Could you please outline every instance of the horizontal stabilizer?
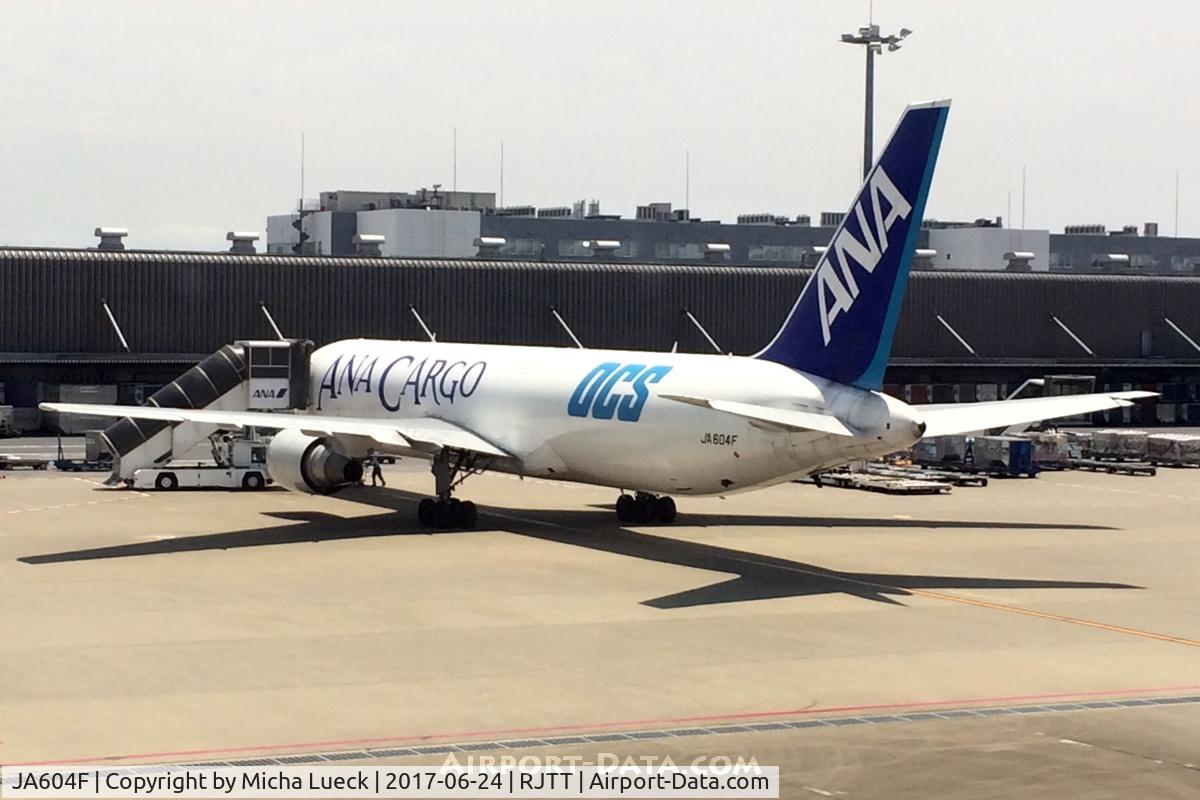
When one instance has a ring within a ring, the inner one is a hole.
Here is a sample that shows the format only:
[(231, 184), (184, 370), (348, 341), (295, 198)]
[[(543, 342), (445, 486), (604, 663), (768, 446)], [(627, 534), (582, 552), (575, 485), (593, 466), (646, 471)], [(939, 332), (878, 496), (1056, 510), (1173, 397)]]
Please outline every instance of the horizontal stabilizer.
[(973, 433), (989, 429), (1119, 408), (1132, 405), (1132, 401), (1154, 397), (1158, 393), (1143, 391), (1124, 391), (1108, 393), (1060, 396), (988, 402), (917, 405), (912, 407), (926, 423), (925, 438), (948, 435)]
[(336, 417), (310, 414), (283, 414), (249, 411), (198, 410), (133, 406), (53, 403), (41, 403), (40, 408), (45, 411), (94, 416), (158, 420), (174, 423), (195, 422), (231, 429), (254, 427), (274, 429), (294, 429), (313, 436), (329, 435), (362, 436), (370, 438), (382, 445), (415, 449), (419, 451), (434, 451), (447, 447), (498, 457), (510, 457), (510, 454), (468, 430), (452, 423), (435, 418), (393, 419)]
[(660, 394), (661, 398), (730, 414), (770, 426), (791, 431), (818, 432), (841, 436), (852, 437), (856, 434), (836, 417), (822, 413), (779, 408), (739, 402), (680, 395)]

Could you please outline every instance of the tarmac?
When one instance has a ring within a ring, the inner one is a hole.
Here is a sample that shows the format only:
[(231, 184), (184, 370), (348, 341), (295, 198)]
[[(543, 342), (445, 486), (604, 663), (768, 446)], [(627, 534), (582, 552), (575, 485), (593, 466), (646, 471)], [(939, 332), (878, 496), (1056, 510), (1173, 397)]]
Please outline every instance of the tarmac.
[(441, 764), (447, 756), (551, 754), (571, 758), (744, 759), (781, 767), (784, 797), (1196, 797), (1200, 790), (1200, 469), (1162, 469), (1155, 478), (1067, 472), (959, 488), (944, 496), (897, 497), (793, 483), (723, 498), (682, 498), (674, 526), (628, 527), (616, 522), (611, 490), (485, 474), (468, 479), (459, 494), (480, 504), (479, 531), (429, 533), (415, 523), (415, 503), (432, 485), (424, 465), (402, 462), (385, 470), (389, 485), (319, 498), (281, 490), (141, 492), (102, 487), (103, 474), (0, 472), (0, 763), (131, 763), (298, 758), (354, 763)]

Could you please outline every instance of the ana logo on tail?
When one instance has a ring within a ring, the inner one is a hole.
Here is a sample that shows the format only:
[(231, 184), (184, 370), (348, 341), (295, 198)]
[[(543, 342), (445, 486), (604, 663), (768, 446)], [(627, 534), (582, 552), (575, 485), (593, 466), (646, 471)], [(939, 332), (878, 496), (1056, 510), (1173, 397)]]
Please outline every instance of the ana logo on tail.
[(822, 334), (825, 345), (831, 343), (831, 326), (841, 312), (850, 310), (860, 293), (859, 285), (852, 268), (854, 264), (870, 275), (888, 248), (888, 232), (897, 220), (907, 219), (913, 208), (895, 185), (882, 166), (878, 166), (869, 178), (867, 197), (871, 200), (872, 213), (869, 218), (864, 211), (862, 201), (857, 202), (853, 210), (862, 235), (862, 242), (855, 238), (848, 225), (844, 226), (825, 255), (815, 275)]
[(872, 169), (858, 190), (841, 225), (836, 229), (828, 247), (774, 338), (755, 356), (818, 377), (872, 391), (881, 387), (916, 246), (949, 105), (947, 100), (908, 106)]

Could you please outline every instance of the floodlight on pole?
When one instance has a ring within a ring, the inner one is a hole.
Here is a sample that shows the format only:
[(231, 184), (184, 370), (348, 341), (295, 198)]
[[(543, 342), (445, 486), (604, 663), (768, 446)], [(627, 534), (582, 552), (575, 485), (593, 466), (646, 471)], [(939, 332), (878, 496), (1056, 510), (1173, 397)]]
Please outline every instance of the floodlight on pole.
[(885, 36), (881, 35), (879, 25), (872, 24), (859, 28), (857, 33), (846, 33), (841, 35), (841, 42), (864, 46), (866, 50), (866, 65), (863, 162), (863, 177), (867, 176), (873, 163), (873, 101), (874, 79), (874, 55), (882, 53), (885, 44), (889, 53), (900, 49), (904, 40), (913, 32), (907, 28), (901, 28), (898, 34)]

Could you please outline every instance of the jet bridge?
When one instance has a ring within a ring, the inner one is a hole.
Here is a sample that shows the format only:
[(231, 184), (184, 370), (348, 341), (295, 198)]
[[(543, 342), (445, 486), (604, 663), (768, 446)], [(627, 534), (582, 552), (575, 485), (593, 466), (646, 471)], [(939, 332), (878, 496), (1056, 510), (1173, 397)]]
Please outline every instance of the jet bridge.
[[(282, 340), (244, 340), (222, 347), (147, 399), (146, 404), (164, 408), (224, 410), (228, 411), (304, 409), (308, 406), (309, 363), (314, 344), (308, 339)], [(110, 485), (131, 480), (136, 470), (180, 458), (196, 445), (218, 430), (217, 426), (190, 422), (174, 424), (166, 421), (123, 418), (106, 428), (102, 434), (114, 456), (113, 471), (107, 481)]]

